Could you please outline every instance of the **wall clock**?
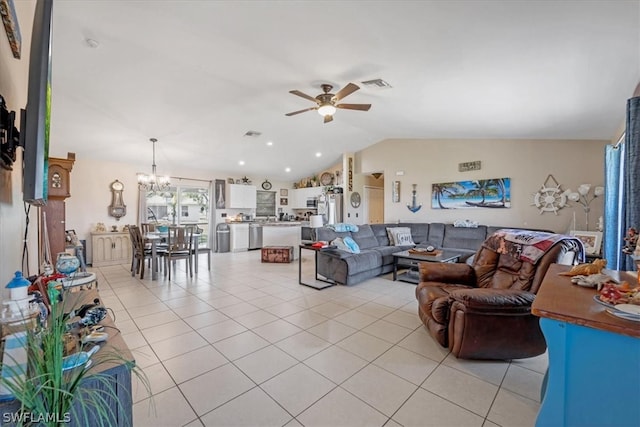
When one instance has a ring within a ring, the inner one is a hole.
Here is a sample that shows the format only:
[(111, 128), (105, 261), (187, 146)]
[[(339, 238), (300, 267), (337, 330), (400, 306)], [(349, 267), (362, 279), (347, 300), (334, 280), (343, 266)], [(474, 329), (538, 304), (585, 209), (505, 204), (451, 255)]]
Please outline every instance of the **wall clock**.
[(264, 190), (270, 190), (272, 188), (272, 184), (266, 179), (265, 180), (261, 185)]
[(108, 208), (108, 212), (110, 216), (115, 217), (117, 221), (122, 217), (126, 215), (126, 206), (123, 201), (123, 195), (122, 195), (124, 187), (123, 183), (118, 180), (116, 180), (110, 184), (110, 189), (112, 193), (112, 197), (110, 206)]
[(350, 198), (350, 202), (352, 207), (357, 208), (360, 206), (361, 202), (361, 197), (359, 193), (357, 192), (352, 192)]

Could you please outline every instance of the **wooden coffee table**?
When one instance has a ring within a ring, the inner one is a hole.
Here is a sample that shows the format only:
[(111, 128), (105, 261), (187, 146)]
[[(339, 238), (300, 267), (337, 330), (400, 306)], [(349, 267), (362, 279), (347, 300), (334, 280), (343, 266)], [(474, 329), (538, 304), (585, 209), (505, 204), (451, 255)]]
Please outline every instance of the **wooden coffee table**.
[[(422, 262), (438, 262), (453, 263), (457, 262), (464, 253), (451, 250), (439, 250), (437, 254), (433, 255), (421, 254), (414, 254), (407, 251), (398, 252), (393, 254), (394, 259), (393, 268), (393, 279), (394, 281), (398, 280), (415, 284), (419, 283), (419, 274), (418, 265)], [(409, 270), (398, 275), (398, 267), (408, 267)]]

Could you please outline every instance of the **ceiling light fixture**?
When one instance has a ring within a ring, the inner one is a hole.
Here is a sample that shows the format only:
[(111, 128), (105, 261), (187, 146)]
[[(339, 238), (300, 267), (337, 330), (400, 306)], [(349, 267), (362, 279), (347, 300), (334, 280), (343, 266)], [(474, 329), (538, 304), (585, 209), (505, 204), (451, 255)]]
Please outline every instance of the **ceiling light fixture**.
[(241, 160), (237, 163), (241, 166), (245, 165), (245, 161)]
[(376, 172), (371, 174), (375, 179), (379, 179), (383, 174), (383, 173)]
[(317, 157), (321, 157), (322, 155), (322, 153), (320, 152), (316, 152), (315, 155)]
[(155, 138), (149, 138), (153, 145), (153, 155), (152, 172), (150, 175), (144, 174), (138, 174), (137, 177), (139, 188), (140, 190), (144, 190), (150, 192), (155, 192), (164, 191), (168, 189), (170, 185), (170, 181), (168, 176), (158, 177), (156, 170), (155, 155), (155, 144), (158, 140)]
[(320, 105), (318, 109), (317, 108), (318, 113), (322, 116), (332, 116), (336, 111), (336, 107), (330, 103), (327, 103)]
[(286, 173), (291, 172), (291, 168), (290, 167), (286, 167), (285, 170)]
[(265, 144), (268, 146), (273, 146), (273, 142), (271, 141), (269, 141)]

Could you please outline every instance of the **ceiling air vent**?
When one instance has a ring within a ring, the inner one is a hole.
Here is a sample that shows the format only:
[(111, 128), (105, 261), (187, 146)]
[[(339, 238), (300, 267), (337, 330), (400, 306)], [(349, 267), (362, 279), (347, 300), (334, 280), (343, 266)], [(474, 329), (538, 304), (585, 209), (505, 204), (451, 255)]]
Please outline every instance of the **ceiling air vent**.
[(250, 130), (244, 134), (244, 136), (249, 137), (257, 137), (261, 135), (261, 132)]
[(365, 86), (371, 87), (386, 88), (391, 88), (392, 86), (387, 82), (381, 79), (375, 79), (371, 80), (365, 81), (360, 82)]

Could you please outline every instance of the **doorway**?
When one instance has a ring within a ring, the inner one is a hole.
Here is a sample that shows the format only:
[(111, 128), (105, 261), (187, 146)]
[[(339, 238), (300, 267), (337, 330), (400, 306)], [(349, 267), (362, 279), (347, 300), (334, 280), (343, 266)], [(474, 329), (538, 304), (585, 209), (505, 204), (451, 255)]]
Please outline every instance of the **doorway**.
[(380, 187), (364, 186), (363, 190), (363, 222), (366, 224), (380, 224), (384, 222), (384, 189)]

